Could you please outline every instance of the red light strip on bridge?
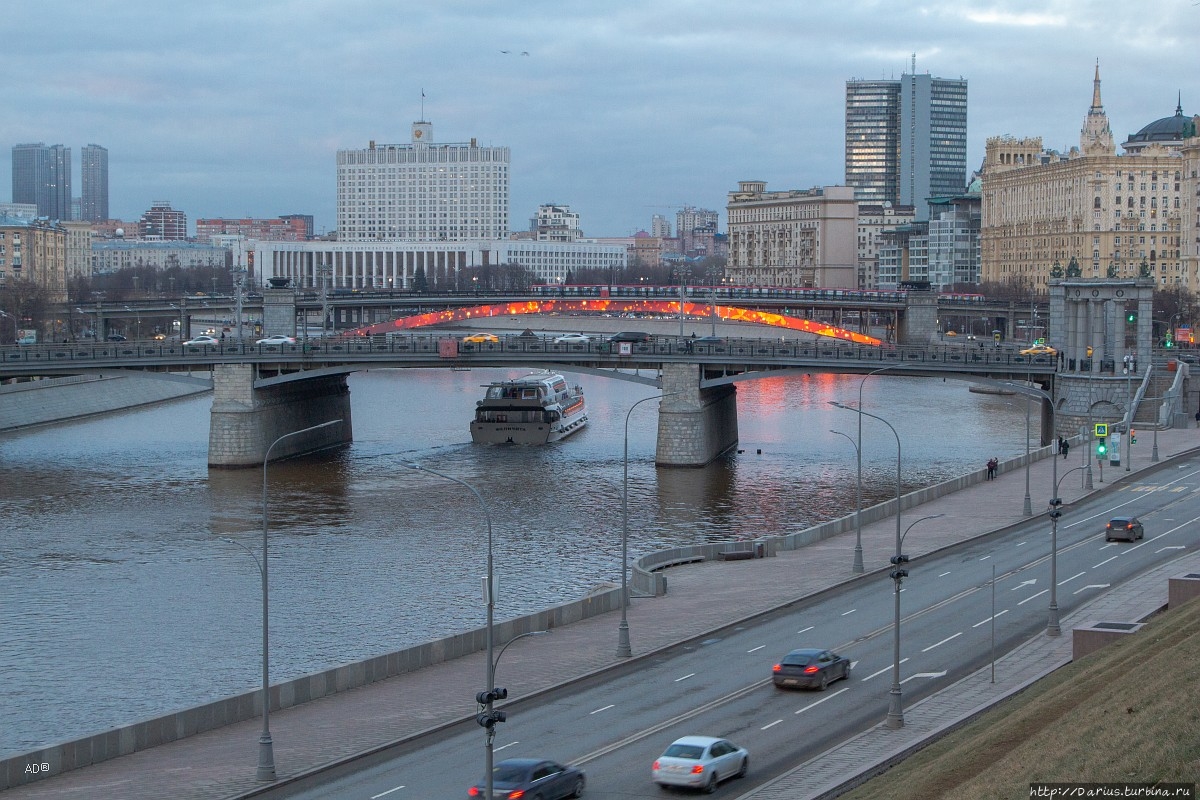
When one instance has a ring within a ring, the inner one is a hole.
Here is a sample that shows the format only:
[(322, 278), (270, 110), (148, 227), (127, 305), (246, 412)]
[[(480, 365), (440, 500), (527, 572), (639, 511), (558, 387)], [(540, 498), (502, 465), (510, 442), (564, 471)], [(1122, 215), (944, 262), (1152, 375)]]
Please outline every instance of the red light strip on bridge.
[[(679, 301), (593, 299), (589, 300), (545, 300), (492, 304), (414, 315), (358, 328), (346, 334), (356, 336), (374, 335), (425, 327), (431, 325), (492, 317), (547, 313), (557, 311), (620, 312), (634, 312), (664, 314), (679, 314)], [(770, 312), (758, 311), (732, 306), (716, 305), (715, 315), (724, 320), (751, 323), (805, 332), (820, 336), (874, 346), (881, 346), (881, 340), (824, 323)], [(696, 320), (710, 318), (714, 312), (710, 304), (684, 302), (684, 313)]]

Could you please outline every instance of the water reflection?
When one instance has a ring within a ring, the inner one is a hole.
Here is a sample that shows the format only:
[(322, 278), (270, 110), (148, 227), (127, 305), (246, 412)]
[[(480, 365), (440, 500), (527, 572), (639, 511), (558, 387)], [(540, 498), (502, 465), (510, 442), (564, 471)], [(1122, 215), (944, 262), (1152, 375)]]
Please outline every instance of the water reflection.
[[(242, 549), (219, 540), (228, 535), (256, 551), (261, 547), (262, 471), (207, 469), (208, 397), (0, 437), (0, 578), (5, 582), (0, 670), (11, 678), (0, 686), (0, 752), (12, 753), (255, 688), (260, 678), (261, 595), (257, 567)], [(467, 428), (483, 384), (521, 371), (380, 370), (351, 376), (354, 443), (316, 456), (273, 463), (268, 470), (271, 549), (272, 677), (279, 681), (478, 626), (485, 620), (480, 595), (486, 524), (475, 497), (458, 485), (401, 466), (413, 460), (475, 485), (491, 511), (499, 588), (498, 619), (581, 596), (597, 585), (619, 582), (625, 413), (650, 387), (589, 375), (568, 375), (587, 390), (592, 422), (575, 437), (541, 449), (472, 445)], [(827, 406), (827, 399), (855, 403), (861, 378), (794, 374), (738, 385), (740, 451), (697, 470), (655, 468), (656, 403), (645, 403), (629, 420), (629, 548), (634, 556), (665, 546), (790, 532), (854, 510), (855, 450), (830, 428), (856, 433), (855, 414)], [(894, 423), (903, 441), (905, 489), (980, 468), (989, 457), (1024, 453), (1025, 401), (969, 394), (961, 383), (877, 376), (864, 385), (864, 406)], [(895, 494), (895, 440), (880, 423), (863, 420), (864, 504)]]

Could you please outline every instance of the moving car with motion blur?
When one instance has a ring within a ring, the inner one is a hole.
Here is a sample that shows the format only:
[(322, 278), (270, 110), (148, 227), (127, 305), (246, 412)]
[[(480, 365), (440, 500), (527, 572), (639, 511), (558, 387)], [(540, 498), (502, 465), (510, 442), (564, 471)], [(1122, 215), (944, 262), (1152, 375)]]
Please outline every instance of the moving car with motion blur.
[[(501, 761), (493, 766), (493, 798), (505, 800), (560, 800), (564, 798), (577, 798), (582, 796), (586, 781), (583, 771), (575, 767), (561, 764), (550, 760), (531, 758), (514, 758)], [(472, 798), (483, 798), (486, 793), (486, 780), (468, 788), (468, 796)]]
[(490, 333), (474, 333), (463, 337), (462, 342), (471, 344), (486, 343), (497, 343), (500, 341), (497, 335)]
[(701, 789), (708, 793), (714, 793), (719, 782), (729, 778), (741, 778), (747, 774), (749, 756), (748, 751), (722, 738), (702, 736), (687, 736), (674, 741), (652, 765), (652, 780), (662, 787), (678, 786)]
[(800, 648), (792, 651), (785, 655), (781, 661), (773, 666), (772, 675), (774, 686), (781, 688), (814, 688), (824, 691), (832, 681), (849, 678), (851, 667), (849, 659), (831, 651), (814, 648)]

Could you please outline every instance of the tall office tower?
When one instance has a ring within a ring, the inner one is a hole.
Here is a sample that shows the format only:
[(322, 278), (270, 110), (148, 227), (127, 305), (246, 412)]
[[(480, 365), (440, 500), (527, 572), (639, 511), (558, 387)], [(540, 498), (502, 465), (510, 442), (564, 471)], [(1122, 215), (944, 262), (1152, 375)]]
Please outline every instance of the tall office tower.
[(431, 122), (419, 121), (412, 124), (411, 143), (378, 145), (373, 140), (366, 149), (337, 151), (337, 215), (339, 241), (405, 240), (430, 241), (498, 240), (509, 234), (509, 147), (480, 147), (473, 138), (469, 143), (434, 144)]
[(845, 132), (845, 183), (854, 189), (856, 199), (869, 205), (898, 204), (899, 191), (900, 105), (900, 85), (899, 81), (883, 80), (876, 81), (854, 80), (846, 83)]
[(95, 144), (90, 144), (82, 147), (81, 164), (82, 192), (81, 197), (81, 219), (87, 221), (103, 221), (109, 218), (108, 152), (106, 148)]
[(12, 194), (14, 203), (29, 203), (37, 205), (38, 215), (56, 220), (71, 220), (71, 149), (60, 144), (49, 146), (39, 143), (16, 144), (12, 149)]
[(665, 216), (660, 214), (653, 214), (650, 233), (652, 237), (661, 238), (670, 238), (671, 234), (671, 225)]
[(915, 206), (918, 220), (929, 220), (928, 198), (954, 196), (962, 193), (966, 185), (967, 85), (966, 79), (940, 79), (928, 75), (904, 74), (899, 81), (848, 81), (846, 89), (846, 183), (854, 188), (857, 199), (872, 203), (889, 202)]

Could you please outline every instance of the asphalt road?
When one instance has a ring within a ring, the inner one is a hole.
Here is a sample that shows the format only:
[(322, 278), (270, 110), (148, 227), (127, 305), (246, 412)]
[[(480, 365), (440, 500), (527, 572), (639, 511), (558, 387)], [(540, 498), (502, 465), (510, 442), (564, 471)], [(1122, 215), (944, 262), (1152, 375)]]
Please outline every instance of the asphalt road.
[[(587, 798), (605, 799), (657, 797), (663, 793), (650, 782), (650, 764), (675, 737), (699, 733), (724, 736), (751, 751), (750, 776), (722, 784), (717, 796), (735, 797), (858, 732), (878, 724), (886, 715), (892, 676), (894, 585), (887, 577), (872, 576), (702, 641), (693, 641), (599, 678), (578, 682), (528, 703), (511, 697), (495, 741), (495, 758), (538, 755), (581, 765), (588, 774)], [(948, 685), (1046, 627), (1050, 594), (1050, 528), (1041, 514), (1015, 529), (911, 561), (901, 596), (901, 677), (905, 705)], [(1192, 458), (1069, 508), (1058, 525), (1057, 601), (1063, 616), (1109, 587), (1200, 544), (1200, 459)], [(465, 724), (266, 795), (272, 797), (392, 800), (465, 797), (465, 788), (482, 777), (485, 733), (475, 724)], [(785, 651), (798, 646), (828, 646), (849, 656), (855, 665), (850, 679), (821, 692), (776, 690), (770, 683), (770, 667)], [(1146, 526), (1144, 541), (1105, 543), (1104, 522), (1118, 513), (1138, 515)], [(907, 535), (920, 537), (919, 521)], [(1059, 476), (1064, 481), (1080, 479), (1076, 473)], [(496, 673), (504, 684), (503, 662)]]

